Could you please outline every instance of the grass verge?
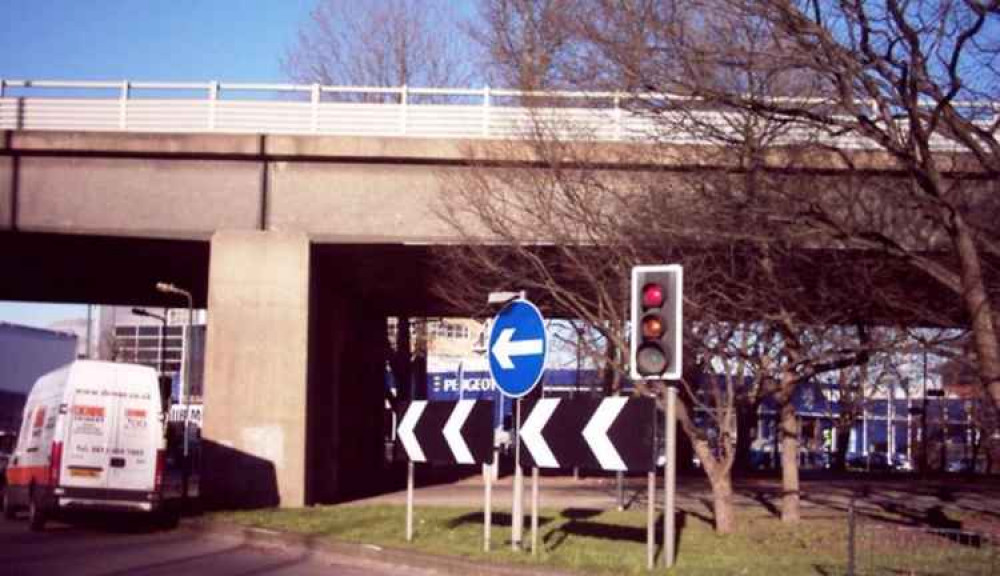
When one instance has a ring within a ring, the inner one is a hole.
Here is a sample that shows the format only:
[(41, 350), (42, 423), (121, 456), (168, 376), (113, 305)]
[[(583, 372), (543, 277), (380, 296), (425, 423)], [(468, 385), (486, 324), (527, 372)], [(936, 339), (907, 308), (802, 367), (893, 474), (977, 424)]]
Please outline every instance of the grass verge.
[[(216, 513), (212, 519), (243, 525), (298, 533), (336, 540), (463, 557), (471, 560), (544, 566), (587, 574), (646, 574), (646, 517), (642, 511), (541, 510), (538, 554), (515, 552), (509, 546), (509, 515), (495, 514), (490, 553), (482, 552), (482, 513), (477, 509), (415, 508), (415, 541), (407, 543), (404, 536), (405, 508), (398, 506), (341, 506)], [(786, 526), (774, 517), (744, 515), (739, 530), (730, 536), (717, 537), (706, 519), (689, 515), (681, 517), (676, 570), (657, 569), (656, 573), (703, 575), (751, 575), (843, 574), (846, 566), (846, 524), (842, 518), (813, 518), (796, 528)], [(530, 543), (530, 530), (525, 530), (525, 539)]]

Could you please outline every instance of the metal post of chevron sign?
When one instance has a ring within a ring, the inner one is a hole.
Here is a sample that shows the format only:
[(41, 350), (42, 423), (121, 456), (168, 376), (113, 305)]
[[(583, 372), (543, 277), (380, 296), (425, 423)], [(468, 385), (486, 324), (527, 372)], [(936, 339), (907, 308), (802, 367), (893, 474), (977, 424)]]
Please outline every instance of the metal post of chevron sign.
[(532, 496), (532, 522), (533, 550), (537, 531), (537, 472), (538, 468), (559, 469), (577, 468), (619, 472), (647, 472), (648, 481), (647, 532), (647, 567), (652, 569), (653, 550), (655, 546), (654, 514), (655, 484), (655, 467), (656, 402), (651, 398), (616, 396), (602, 399), (581, 398), (577, 399), (555, 398), (541, 398), (527, 405), (527, 415), (522, 426), (518, 441), (523, 444), (524, 454), (533, 468), (533, 478), (536, 482)]
[(409, 542), (412, 538), (412, 526), (414, 479), (414, 464), (431, 462), (452, 465), (481, 465), (489, 462), (493, 451), (493, 401), (470, 400), (446, 402), (413, 401), (406, 406), (397, 430), (398, 437), (408, 461), (406, 538)]

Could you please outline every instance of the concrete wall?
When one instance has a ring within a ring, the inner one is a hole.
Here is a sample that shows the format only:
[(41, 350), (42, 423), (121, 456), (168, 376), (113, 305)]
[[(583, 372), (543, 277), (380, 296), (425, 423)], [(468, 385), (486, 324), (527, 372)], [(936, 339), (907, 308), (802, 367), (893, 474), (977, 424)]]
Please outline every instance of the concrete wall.
[(205, 372), (204, 493), (209, 503), (221, 506), (301, 506), (305, 504), (307, 367), (308, 357), (310, 245), (307, 237), (300, 233), (222, 231), (213, 236), (209, 280), (209, 322)]
[(0, 156), (0, 230), (9, 229), (13, 220), (14, 199), (13, 192), (14, 188), (15, 170), (15, 158)]
[(134, 236), (188, 238), (205, 238), (220, 229), (255, 229), (258, 225), (261, 208), (260, 187), (262, 166), (243, 162), (175, 159), (43, 157), (20, 158), (17, 207), (17, 224), (20, 231), (63, 232)]
[(309, 440), (309, 471), (308, 484), (309, 502), (327, 503), (344, 501), (376, 493), (398, 479), (383, 462), (384, 375), (386, 342), (385, 315), (377, 311), (377, 302), (339, 290), (333, 284), (339, 270), (321, 261), (314, 261), (312, 318), (310, 340)]
[(456, 233), (440, 219), (436, 212), (442, 203), (446, 188), (442, 177), (444, 172), (453, 172), (461, 168), (351, 163), (279, 162), (272, 166), (268, 226), (277, 230), (304, 230), (316, 241), (349, 242), (450, 242), (456, 239)]

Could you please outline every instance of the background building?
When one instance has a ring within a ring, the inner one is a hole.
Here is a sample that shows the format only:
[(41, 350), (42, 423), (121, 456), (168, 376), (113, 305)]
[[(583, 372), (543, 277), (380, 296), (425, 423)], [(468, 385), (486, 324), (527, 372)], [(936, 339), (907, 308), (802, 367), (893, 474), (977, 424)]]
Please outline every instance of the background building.
[(27, 396), (35, 382), (42, 375), (73, 361), (76, 356), (77, 340), (75, 334), (0, 322), (0, 451), (9, 451), (10, 444), (20, 426), (22, 409)]

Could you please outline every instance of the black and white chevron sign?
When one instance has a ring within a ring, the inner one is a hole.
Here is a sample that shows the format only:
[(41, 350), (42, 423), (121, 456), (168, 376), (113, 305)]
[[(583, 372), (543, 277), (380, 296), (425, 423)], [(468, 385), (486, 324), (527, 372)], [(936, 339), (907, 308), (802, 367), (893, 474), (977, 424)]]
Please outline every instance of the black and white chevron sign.
[(431, 462), (449, 464), (480, 464), (491, 460), (493, 445), (493, 405), (492, 401), (461, 400), (456, 402), (441, 402), (413, 401), (407, 406), (397, 429), (398, 437), (409, 460), (413, 462)]
[(564, 468), (579, 467), (585, 469), (613, 471), (649, 471), (655, 468), (654, 442), (656, 419), (655, 401), (650, 398), (609, 397), (602, 399), (581, 399), (543, 398), (527, 405), (521, 426), (522, 457), (526, 464), (544, 468)]

